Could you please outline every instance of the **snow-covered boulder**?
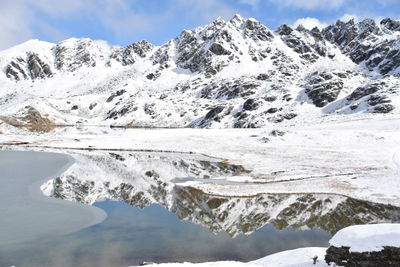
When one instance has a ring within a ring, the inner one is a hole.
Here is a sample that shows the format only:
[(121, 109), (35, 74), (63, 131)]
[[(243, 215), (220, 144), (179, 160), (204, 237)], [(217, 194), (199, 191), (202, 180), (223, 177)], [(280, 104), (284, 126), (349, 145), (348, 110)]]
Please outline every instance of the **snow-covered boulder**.
[(333, 262), (341, 266), (400, 266), (400, 224), (373, 224), (371, 225), (357, 225), (348, 227), (341, 230), (328, 242), (332, 245), (328, 248), (325, 259), (328, 264)]

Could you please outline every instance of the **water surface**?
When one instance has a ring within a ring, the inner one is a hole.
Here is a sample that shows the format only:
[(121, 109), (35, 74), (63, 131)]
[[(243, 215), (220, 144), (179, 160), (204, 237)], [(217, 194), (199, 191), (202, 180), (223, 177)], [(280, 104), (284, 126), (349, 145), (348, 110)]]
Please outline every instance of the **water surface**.
[(111, 266), (127, 266), (141, 263), (145, 261), (159, 262), (180, 261), (187, 261), (198, 262), (220, 260), (231, 260), (250, 261), (275, 252), (293, 248), (309, 246), (326, 246), (331, 234), (318, 229), (306, 230), (294, 230), (290, 228), (278, 230), (271, 225), (266, 225), (250, 235), (241, 234), (233, 238), (225, 232), (214, 233), (205, 227), (181, 220), (175, 215), (159, 205), (153, 204), (142, 210), (131, 206), (123, 202), (113, 202), (108, 201), (95, 204), (106, 211), (108, 215), (107, 219), (102, 223), (69, 235), (48, 239), (44, 239), (22, 245), (16, 250), (7, 252), (5, 264), (13, 264), (17, 266)]

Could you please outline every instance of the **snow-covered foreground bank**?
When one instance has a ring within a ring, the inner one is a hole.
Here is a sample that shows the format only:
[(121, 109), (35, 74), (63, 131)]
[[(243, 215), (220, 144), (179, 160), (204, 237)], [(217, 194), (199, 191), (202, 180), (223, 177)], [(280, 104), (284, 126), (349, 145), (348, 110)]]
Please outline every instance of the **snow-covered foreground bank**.
[[(203, 267), (239, 267), (243, 266), (250, 267), (290, 267), (305, 267), (309, 266), (317, 267), (328, 266), (323, 259), (327, 248), (313, 247), (307, 248), (302, 248), (280, 252), (248, 263), (227, 261), (216, 262), (194, 263), (172, 263), (154, 264), (148, 266), (173, 267), (184, 267), (188, 266)], [(315, 266), (313, 263), (313, 258), (317, 256), (317, 260)]]
[(0, 138), (0, 144), (4, 147), (22, 147), (36, 150), (57, 149), (149, 151), (168, 151), (203, 154), (213, 157), (220, 161), (243, 166), (249, 173), (231, 176), (213, 177), (213, 179), (178, 179), (174, 183), (184, 186), (189, 186), (213, 195), (228, 196), (251, 196), (263, 193), (324, 193), (344, 195), (364, 200), (400, 206), (399, 152), (400, 148), (400, 117), (392, 115), (353, 115), (349, 117), (327, 117), (311, 123), (286, 124), (279, 128), (263, 129), (143, 129), (112, 129), (103, 127), (57, 128), (55, 132), (37, 135), (28, 134), (24, 135), (12, 133), (12, 129), (3, 129)]
[[(391, 247), (400, 250), (400, 224), (376, 224), (374, 225), (358, 225), (345, 228), (338, 232), (330, 241), (330, 245), (338, 248), (345, 247), (350, 247), (350, 252), (355, 251), (361, 253), (368, 252), (377, 252), (381, 251), (386, 247)], [(334, 263), (328, 264), (325, 260), (325, 256), (327, 252), (327, 248), (317, 247), (308, 247), (285, 251), (270, 255), (265, 257), (248, 263), (236, 262), (209, 262), (196, 264), (190, 263), (173, 263), (155, 264), (150, 266), (171, 267), (184, 267), (188, 266), (211, 267), (251, 266), (266, 267), (317, 267), (340, 266)], [(379, 266), (393, 266), (392, 258), (378, 262)], [(371, 265), (368, 266), (375, 266), (373, 256), (369, 256)]]
[(350, 252), (364, 252), (381, 251), (385, 246), (396, 247), (400, 247), (400, 224), (374, 224), (376, 225), (355, 226), (351, 226), (343, 229), (336, 234), (330, 241), (330, 245), (337, 247), (345, 246), (350, 248)]

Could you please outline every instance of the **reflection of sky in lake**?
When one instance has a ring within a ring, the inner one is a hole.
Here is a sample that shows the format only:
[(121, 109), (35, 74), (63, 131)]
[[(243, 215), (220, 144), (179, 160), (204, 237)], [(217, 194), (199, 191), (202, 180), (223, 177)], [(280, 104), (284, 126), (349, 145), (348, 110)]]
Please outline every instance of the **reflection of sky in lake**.
[(233, 239), (227, 234), (223, 232), (216, 234), (204, 227), (187, 222), (179, 220), (175, 214), (169, 212), (159, 205), (152, 205), (143, 210), (128, 205), (122, 202), (107, 202), (95, 203), (107, 212), (108, 218), (100, 224), (66, 236), (28, 243), (0, 254), (0, 262), (4, 261), (4, 265), (29, 266), (88, 266), (127, 266), (145, 261), (165, 262), (170, 261), (193, 261), (234, 260), (249, 261), (276, 252), (288, 249), (307, 246), (326, 246), (330, 235), (318, 229), (301, 231), (288, 228), (281, 231), (276, 230), (270, 225), (265, 226), (249, 236), (241, 235)]

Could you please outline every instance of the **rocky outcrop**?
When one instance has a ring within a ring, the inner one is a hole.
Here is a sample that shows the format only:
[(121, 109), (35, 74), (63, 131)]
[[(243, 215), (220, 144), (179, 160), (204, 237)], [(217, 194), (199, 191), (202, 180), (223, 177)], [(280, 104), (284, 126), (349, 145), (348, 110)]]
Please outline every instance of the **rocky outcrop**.
[(53, 49), (55, 60), (55, 66), (57, 70), (62, 70), (66, 71), (73, 72), (83, 67), (94, 67), (99, 64), (98, 60), (105, 57), (104, 53), (101, 49), (101, 47), (96, 45), (94, 41), (90, 39), (76, 39), (72, 38), (64, 41), (56, 45)]
[(322, 35), (329, 41), (338, 46), (344, 54), (348, 55), (355, 63), (359, 64), (364, 63), (368, 70), (372, 71), (376, 70), (383, 75), (393, 72), (400, 67), (400, 43), (393, 33), (398, 31), (398, 21), (394, 21), (390, 19), (385, 19), (381, 21), (380, 25), (377, 25), (373, 19), (366, 19), (356, 24), (353, 19), (346, 23), (341, 21), (339, 21), (334, 25), (329, 26), (322, 31)]
[(355, 267), (375, 267), (380, 266), (395, 267), (400, 266), (400, 247), (384, 247), (384, 249), (380, 251), (364, 252), (350, 252), (348, 247), (339, 247), (330, 246), (327, 251), (325, 258), (325, 260), (328, 264), (333, 263), (337, 264), (338, 266)]
[(22, 66), (19, 64), (25, 64), (25, 60), (19, 57), (15, 60), (10, 62), (6, 67), (5, 72), (7, 78), (12, 79), (16, 81), (18, 81), (22, 79), (27, 79), (28, 77)]
[(131, 65), (137, 62), (140, 58), (144, 58), (153, 50), (155, 46), (147, 41), (146, 40), (142, 40), (142, 41), (137, 42), (123, 48), (121, 48), (111, 54), (111, 58), (116, 60), (122, 64), (123, 66), (130, 65)]
[(336, 73), (317, 72), (312, 74), (308, 78), (308, 82), (305, 86), (305, 92), (307, 95), (313, 102), (317, 107), (322, 107), (326, 105), (331, 102), (335, 101), (343, 88), (343, 83)]
[(56, 124), (48, 118), (40, 113), (41, 112), (30, 106), (28, 106), (23, 109), (24, 116), (20, 117), (14, 117), (0, 116), (0, 120), (8, 124), (18, 128), (23, 128), (29, 131), (34, 132), (49, 132), (55, 128)]
[(395, 109), (395, 107), (392, 103), (391, 99), (391, 95), (394, 93), (395, 89), (388, 85), (383, 82), (374, 82), (358, 87), (346, 98), (349, 104), (351, 103), (351, 109), (356, 109), (364, 103), (364, 106), (367, 106), (371, 112), (376, 113), (388, 113)]
[[(273, 33), (266, 27), (259, 22), (253, 19), (245, 19), (237, 15), (229, 21), (225, 21), (221, 19), (215, 20), (212, 24), (192, 30), (185, 30), (176, 38), (160, 47), (153, 57), (155, 63), (163, 66), (174, 57), (176, 58), (174, 63), (181, 68), (190, 70), (192, 72), (202, 72), (209, 76), (214, 75), (233, 62), (240, 62), (241, 55), (250, 54), (254, 61), (263, 60), (271, 50), (268, 45), (274, 38)], [(250, 48), (254, 44), (259, 46)]]
[(230, 79), (228, 80), (220, 80), (214, 81), (210, 83), (201, 89), (200, 96), (201, 98), (214, 99), (225, 99), (229, 100), (235, 98), (241, 98), (250, 96), (254, 94), (261, 84), (258, 82), (246, 79)]
[(319, 29), (315, 28), (310, 31), (306, 29), (301, 25), (296, 29), (292, 29), (289, 25), (284, 24), (277, 29), (276, 33), (280, 35), (281, 38), (288, 47), (292, 48), (295, 52), (299, 53), (302, 58), (308, 60), (306, 61), (314, 62), (319, 58), (327, 56), (327, 47), (324, 39)]
[(20, 57), (19, 57), (12, 61), (6, 66), (5, 73), (8, 78), (13, 79), (17, 81), (24, 79), (29, 79), (34, 80), (47, 78), (52, 76), (52, 71), (50, 65), (44, 62), (37, 54), (33, 53), (28, 53), (25, 59)]

